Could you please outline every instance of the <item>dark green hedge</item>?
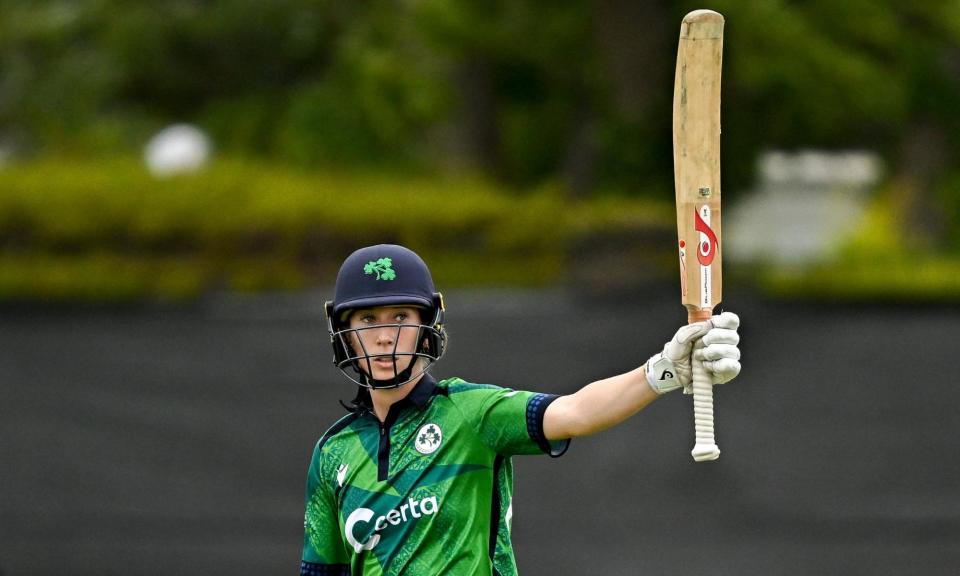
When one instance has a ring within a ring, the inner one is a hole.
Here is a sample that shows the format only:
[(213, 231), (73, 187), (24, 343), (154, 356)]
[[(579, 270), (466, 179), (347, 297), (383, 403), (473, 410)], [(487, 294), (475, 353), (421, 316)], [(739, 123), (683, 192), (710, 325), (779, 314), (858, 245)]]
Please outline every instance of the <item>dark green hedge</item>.
[(352, 249), (375, 242), (398, 242), (418, 250), (431, 265), (438, 283), (444, 286), (502, 285), (544, 285), (564, 280), (569, 249), (583, 237), (650, 226), (667, 230), (673, 225), (670, 204), (620, 199), (572, 201), (554, 187), (511, 192), (477, 179), (292, 172), (286, 169), (237, 161), (220, 161), (202, 173), (165, 179), (152, 178), (134, 159), (103, 161), (48, 161), (0, 169), (0, 299), (101, 301), (193, 298), (215, 290), (258, 291), (300, 289), (332, 283), (338, 264)]

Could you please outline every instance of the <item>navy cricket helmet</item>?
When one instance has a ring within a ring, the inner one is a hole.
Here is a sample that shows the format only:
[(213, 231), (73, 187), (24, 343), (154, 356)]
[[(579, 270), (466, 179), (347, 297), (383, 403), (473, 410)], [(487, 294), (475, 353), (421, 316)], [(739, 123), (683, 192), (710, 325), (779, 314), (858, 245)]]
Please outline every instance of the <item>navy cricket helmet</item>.
[[(342, 264), (337, 277), (334, 299), (325, 304), (329, 332), (334, 353), (333, 362), (350, 380), (366, 388), (394, 388), (411, 381), (427, 371), (445, 352), (447, 338), (443, 324), (444, 307), (442, 295), (436, 291), (427, 265), (416, 253), (402, 246), (389, 244), (383, 244), (362, 248), (352, 253)], [(354, 328), (349, 328), (349, 316), (355, 310), (383, 306), (413, 306), (420, 310), (421, 324), (393, 324)], [(396, 328), (392, 351), (377, 354), (367, 350), (362, 337), (365, 330), (381, 329), (385, 326)], [(394, 359), (394, 373), (392, 378), (378, 380), (372, 377), (372, 360), (386, 357)], [(401, 330), (418, 329), (415, 349), (411, 352), (397, 351)], [(409, 365), (402, 369), (396, 367), (403, 357), (409, 357)]]

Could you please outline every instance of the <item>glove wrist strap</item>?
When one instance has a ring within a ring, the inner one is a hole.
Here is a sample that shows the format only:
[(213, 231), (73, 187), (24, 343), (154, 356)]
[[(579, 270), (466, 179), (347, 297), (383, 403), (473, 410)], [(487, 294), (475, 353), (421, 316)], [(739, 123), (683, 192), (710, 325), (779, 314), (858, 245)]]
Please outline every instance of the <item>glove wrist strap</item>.
[(648, 360), (645, 367), (647, 382), (654, 391), (661, 395), (677, 389), (681, 387), (673, 362), (662, 353), (658, 353)]

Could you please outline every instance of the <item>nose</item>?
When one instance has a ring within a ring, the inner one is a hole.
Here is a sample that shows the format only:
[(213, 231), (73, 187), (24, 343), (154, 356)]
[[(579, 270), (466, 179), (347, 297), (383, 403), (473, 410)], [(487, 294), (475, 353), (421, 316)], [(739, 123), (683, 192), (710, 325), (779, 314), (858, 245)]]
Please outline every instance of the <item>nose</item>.
[(393, 343), (394, 339), (394, 330), (391, 328), (382, 328), (377, 331), (376, 336), (376, 343), (379, 345), (389, 345)]

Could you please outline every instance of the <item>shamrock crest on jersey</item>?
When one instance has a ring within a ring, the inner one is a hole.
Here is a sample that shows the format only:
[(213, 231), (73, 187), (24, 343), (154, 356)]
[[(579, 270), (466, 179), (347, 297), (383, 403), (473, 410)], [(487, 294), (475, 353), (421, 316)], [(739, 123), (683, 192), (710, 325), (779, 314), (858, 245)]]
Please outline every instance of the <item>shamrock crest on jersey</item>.
[(393, 281), (396, 277), (396, 273), (392, 268), (392, 259), (384, 257), (377, 260), (368, 262), (364, 267), (364, 273), (367, 275), (376, 274), (376, 280)]
[(439, 426), (433, 423), (428, 423), (421, 427), (416, 434), (415, 443), (416, 450), (422, 454), (426, 455), (431, 454), (439, 448), (442, 442), (442, 432)]

